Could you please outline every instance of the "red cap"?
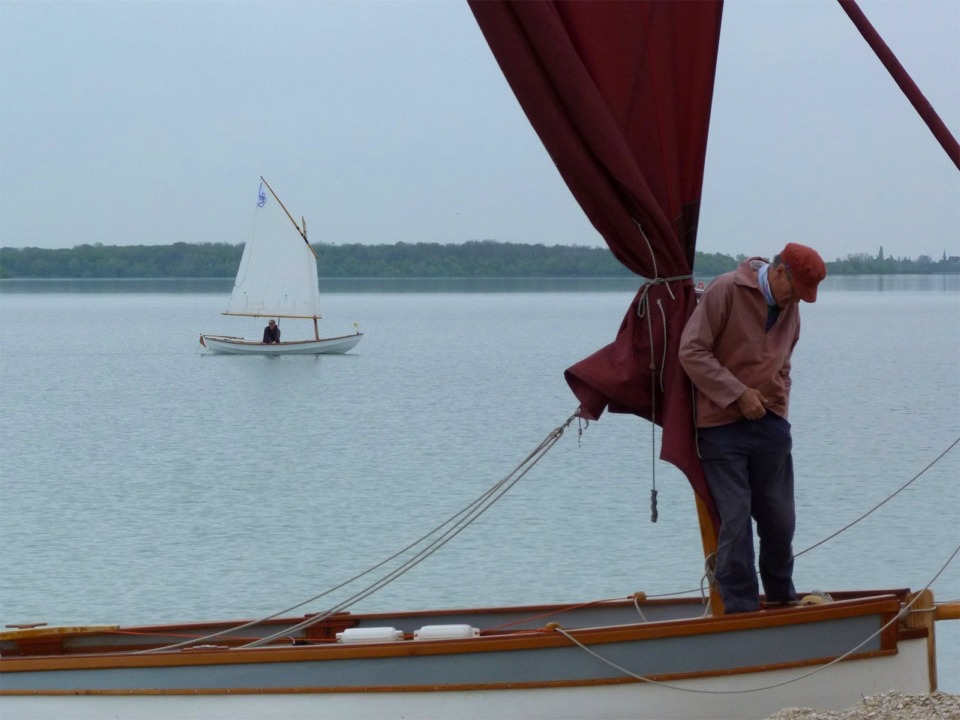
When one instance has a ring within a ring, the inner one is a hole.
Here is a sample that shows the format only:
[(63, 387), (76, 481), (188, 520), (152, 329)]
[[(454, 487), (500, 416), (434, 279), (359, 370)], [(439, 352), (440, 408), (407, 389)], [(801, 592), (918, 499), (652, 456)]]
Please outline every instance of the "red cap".
[(780, 254), (780, 258), (783, 263), (790, 271), (794, 285), (801, 299), (809, 303), (816, 302), (818, 284), (826, 277), (826, 266), (820, 255), (810, 247), (795, 243), (788, 243)]

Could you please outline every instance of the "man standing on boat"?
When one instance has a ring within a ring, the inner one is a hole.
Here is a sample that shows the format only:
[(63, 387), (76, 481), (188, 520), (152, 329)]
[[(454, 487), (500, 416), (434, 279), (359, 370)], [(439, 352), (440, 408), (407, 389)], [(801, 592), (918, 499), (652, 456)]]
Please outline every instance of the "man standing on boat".
[(264, 330), (262, 342), (264, 344), (280, 344), (280, 328), (272, 318), (268, 323)]
[(704, 473), (720, 518), (715, 578), (727, 613), (755, 611), (760, 607), (753, 546), (753, 517), (760, 540), (759, 567), (767, 603), (787, 603), (797, 600), (792, 578), (794, 560), (792, 546), (795, 524), (794, 484), (791, 433), (788, 419), (791, 355), (800, 333), (799, 301), (815, 302), (818, 285), (826, 275), (826, 267), (818, 252), (806, 246), (790, 242), (770, 263), (760, 257), (746, 260), (733, 272), (718, 277), (708, 286), (682, 334), (678, 359), (696, 388), (696, 418), (698, 446)]

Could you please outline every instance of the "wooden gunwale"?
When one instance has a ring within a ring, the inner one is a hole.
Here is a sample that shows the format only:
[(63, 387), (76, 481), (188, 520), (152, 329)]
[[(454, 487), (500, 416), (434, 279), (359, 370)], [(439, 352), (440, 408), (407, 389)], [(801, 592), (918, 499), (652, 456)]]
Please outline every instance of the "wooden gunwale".
[[(387, 620), (470, 616), (515, 615), (526, 615), (533, 618), (552, 616), (579, 610), (634, 607), (634, 599), (630, 596), (623, 598), (597, 600), (578, 603), (492, 606), (356, 613), (348, 610), (334, 613), (315, 626), (306, 630), (306, 638), (310, 637), (310, 632), (330, 624), (339, 630), (343, 627), (353, 627), (361, 623)], [(66, 627), (39, 625), (25, 629), (7, 630), (0, 631), (0, 640), (14, 640), (35, 635), (58, 635), (62, 636), (85, 635), (95, 632), (136, 633), (146, 635), (175, 635), (191, 632), (206, 634), (215, 630), (244, 625), (256, 622), (258, 627), (274, 629), (284, 625), (291, 625), (316, 616), (320, 613), (307, 613), (301, 616), (276, 618), (260, 621), (250, 618), (233, 619), (228, 621), (219, 620), (128, 626), (111, 625)], [(906, 589), (880, 589), (872, 591), (834, 591), (830, 593), (834, 600), (865, 600), (895, 596), (903, 603), (910, 591)], [(643, 607), (695, 606), (704, 607), (703, 599), (696, 597), (644, 598), (638, 602)], [(795, 607), (763, 611), (766, 613), (791, 612)]]
[[(163, 651), (150, 654), (134, 654), (128, 651), (119, 651), (102, 654), (85, 653), (28, 657), (11, 656), (0, 659), (0, 673), (83, 669), (150, 668), (264, 663), (336, 661), (350, 659), (408, 657), (563, 647), (572, 644), (569, 639), (555, 630), (545, 629), (540, 631), (521, 631), (460, 640), (404, 641), (391, 643), (347, 645), (333, 644), (274, 646), (238, 649), (220, 648)], [(569, 629), (565, 631), (583, 644), (593, 646), (615, 643), (714, 634), (806, 624), (879, 614), (882, 625), (890, 622), (900, 611), (900, 603), (895, 596), (879, 596), (860, 600), (846, 600), (822, 605), (788, 608), (714, 618), (672, 620), (642, 624)], [(880, 636), (880, 651), (895, 652), (900, 633), (897, 623), (892, 623)]]
[[(0, 641), (14, 642), (28, 651), (0, 656), (9, 657), (54, 654), (99, 654), (109, 652), (134, 652), (151, 649), (181, 641), (185, 635), (195, 635), (199, 638), (226, 629), (245, 626), (255, 622), (265, 635), (285, 626), (293, 626), (320, 613), (308, 613), (298, 617), (275, 618), (258, 622), (252, 619), (237, 619), (229, 621), (201, 621), (184, 623), (131, 626), (94, 626), (62, 627), (42, 625), (25, 629), (0, 631)], [(634, 598), (618, 598), (570, 604), (548, 604), (470, 608), (448, 608), (393, 612), (353, 613), (349, 611), (338, 612), (297, 634), (299, 639), (316, 642), (335, 639), (336, 633), (363, 623), (374, 624), (378, 622), (392, 624), (401, 619), (414, 626), (419, 619), (426, 618), (436, 621), (446, 617), (474, 616), (478, 621), (488, 617), (509, 615), (524, 616), (527, 621), (540, 620), (582, 610), (634, 608)], [(149, 643), (124, 645), (120, 650), (116, 645), (65, 647), (55, 653), (29, 652), (30, 640), (60, 642), (97, 634), (164, 638)], [(643, 607), (703, 606), (703, 602), (696, 597), (641, 600)], [(257, 634), (240, 636), (220, 636), (211, 644), (233, 646), (259, 639)]]

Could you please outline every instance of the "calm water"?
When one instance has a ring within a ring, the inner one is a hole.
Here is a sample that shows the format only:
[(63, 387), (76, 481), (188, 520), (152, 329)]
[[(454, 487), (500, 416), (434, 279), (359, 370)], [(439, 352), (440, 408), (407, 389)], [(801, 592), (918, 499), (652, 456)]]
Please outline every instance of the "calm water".
[[(632, 295), (630, 283), (514, 282), (397, 283), (326, 282), (325, 333), (349, 332), (356, 320), (367, 336), (351, 355), (272, 359), (199, 354), (199, 332), (259, 335), (261, 321), (221, 317), (230, 283), (2, 283), (0, 289), (0, 622), (132, 623), (262, 616), (309, 598), (378, 562), (448, 518), (511, 470), (577, 407), (561, 376), (564, 369), (613, 338)], [(574, 428), (501, 502), (436, 555), (356, 608), (362, 610), (580, 600), (682, 591), (699, 587), (702, 561), (692, 494), (676, 470), (657, 462), (660, 522), (650, 524), (651, 427), (630, 417), (606, 416), (578, 438)], [(960, 283), (954, 278), (830, 278), (817, 305), (803, 307), (804, 335), (795, 355), (793, 404), (799, 521), (796, 551), (814, 544), (876, 505), (919, 472), (960, 436)], [(960, 447), (888, 504), (835, 540), (798, 558), (796, 581), (800, 590), (925, 586), (960, 543)], [(941, 686), (960, 693), (960, 623), (938, 624)], [(939, 600), (960, 598), (959, 559), (932, 584)], [(344, 593), (298, 611), (322, 610)], [(293, 322), (284, 323), (285, 338), (296, 334)]]

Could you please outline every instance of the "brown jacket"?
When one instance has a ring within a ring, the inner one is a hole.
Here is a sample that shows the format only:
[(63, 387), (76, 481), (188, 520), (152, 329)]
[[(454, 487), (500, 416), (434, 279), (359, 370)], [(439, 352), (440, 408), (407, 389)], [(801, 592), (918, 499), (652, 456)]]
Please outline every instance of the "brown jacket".
[(710, 427), (728, 424), (744, 418), (735, 402), (749, 386), (758, 390), (767, 398), (767, 410), (787, 419), (790, 385), (790, 358), (800, 333), (800, 316), (795, 302), (782, 310), (770, 330), (765, 330), (768, 312), (767, 304), (759, 288), (752, 263), (761, 258), (752, 258), (741, 263), (735, 271), (716, 278), (708, 287), (682, 333), (679, 357), (682, 366), (696, 387), (697, 427)]

